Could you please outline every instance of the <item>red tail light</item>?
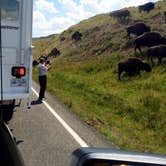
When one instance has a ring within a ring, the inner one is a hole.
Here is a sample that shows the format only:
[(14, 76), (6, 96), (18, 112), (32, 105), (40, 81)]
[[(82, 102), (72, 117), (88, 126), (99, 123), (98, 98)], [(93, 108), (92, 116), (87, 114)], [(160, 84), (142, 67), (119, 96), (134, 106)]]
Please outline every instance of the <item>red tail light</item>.
[(19, 78), (25, 76), (26, 72), (26, 71), (25, 67), (21, 66), (17, 67), (19, 66), (15, 67), (12, 67), (12, 76), (16, 76), (14, 77)]

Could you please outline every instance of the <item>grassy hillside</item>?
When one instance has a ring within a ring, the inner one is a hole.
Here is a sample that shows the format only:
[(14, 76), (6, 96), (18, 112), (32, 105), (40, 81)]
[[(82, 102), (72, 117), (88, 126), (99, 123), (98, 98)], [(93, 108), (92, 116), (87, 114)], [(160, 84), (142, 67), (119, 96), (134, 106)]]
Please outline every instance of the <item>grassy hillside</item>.
[[(49, 53), (55, 47), (60, 50), (61, 55), (56, 58), (52, 58), (52, 68), (48, 74), (48, 83), (47, 88), (51, 93), (55, 95), (83, 120), (89, 125), (95, 128), (122, 149), (149, 152), (164, 154), (166, 153), (166, 78), (166, 58), (161, 65), (151, 64), (153, 69), (151, 73), (141, 72), (140, 76), (129, 77), (124, 73), (122, 77), (122, 81), (118, 81), (117, 70), (117, 66), (118, 62), (128, 57), (135, 56), (139, 57), (146, 61), (146, 49), (145, 47), (143, 55), (135, 54), (133, 47), (134, 35), (129, 41), (126, 37), (126, 27), (138, 21), (142, 21), (151, 26), (152, 30), (159, 32), (166, 37), (166, 25), (164, 22), (163, 11), (166, 11), (166, 1), (161, 1), (155, 4), (156, 8), (148, 14), (144, 13), (139, 13), (137, 8), (129, 8), (132, 15), (131, 20), (121, 21), (111, 17), (109, 14), (102, 14), (83, 21), (78, 24), (71, 27), (62, 33), (48, 37), (35, 39), (33, 41), (35, 48), (35, 59), (44, 53)], [(81, 41), (75, 42), (71, 40), (71, 35), (77, 30), (83, 34)], [(37, 82), (37, 73), (35, 67), (33, 73), (33, 77)], [(65, 37), (65, 41), (60, 41), (61, 37)]]

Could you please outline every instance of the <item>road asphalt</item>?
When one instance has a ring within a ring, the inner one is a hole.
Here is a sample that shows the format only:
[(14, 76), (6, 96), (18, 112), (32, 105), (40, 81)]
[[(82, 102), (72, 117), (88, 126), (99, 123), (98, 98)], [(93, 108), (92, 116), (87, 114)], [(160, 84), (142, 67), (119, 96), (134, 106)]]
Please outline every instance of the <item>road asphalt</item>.
[[(19, 150), (20, 150), (26, 165), (27, 166), (69, 166), (70, 157), (71, 153), (76, 149), (85, 145), (81, 145), (56, 118), (50, 111), (46, 105), (48, 104), (66, 123), (89, 147), (95, 147), (118, 148), (114, 145), (103, 136), (90, 126), (86, 124), (82, 121), (69, 109), (64, 105), (54, 96), (46, 92), (46, 98), (44, 103), (40, 103), (31, 102), (34, 103), (29, 110), (26, 105), (27, 100), (22, 100), (21, 107), (17, 108), (12, 119), (9, 124), (9, 128), (12, 129), (12, 133), (16, 138)], [(31, 99), (33, 102), (38, 98), (32, 90)], [(39, 87), (34, 81), (32, 85), (37, 92), (39, 92)]]

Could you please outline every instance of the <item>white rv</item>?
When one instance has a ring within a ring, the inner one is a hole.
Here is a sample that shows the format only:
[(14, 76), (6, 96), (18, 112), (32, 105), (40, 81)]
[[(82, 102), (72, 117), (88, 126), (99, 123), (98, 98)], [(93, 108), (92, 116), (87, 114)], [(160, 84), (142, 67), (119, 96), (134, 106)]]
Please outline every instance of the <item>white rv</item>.
[(0, 112), (4, 111), (3, 112), (4, 117), (6, 121), (10, 120), (12, 116), (15, 105), (15, 100), (17, 99), (28, 98), (30, 93), (31, 86), (32, 64), (32, 56), (33, 52), (32, 45), (32, 14), (33, 4), (32, 0), (0, 0), (0, 58)]

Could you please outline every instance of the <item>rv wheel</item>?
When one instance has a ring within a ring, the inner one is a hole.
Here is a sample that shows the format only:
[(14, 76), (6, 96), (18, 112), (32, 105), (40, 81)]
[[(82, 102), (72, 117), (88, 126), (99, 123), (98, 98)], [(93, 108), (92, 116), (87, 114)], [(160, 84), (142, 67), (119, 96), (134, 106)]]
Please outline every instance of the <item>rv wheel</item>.
[(14, 100), (8, 105), (4, 105), (2, 106), (3, 110), (3, 121), (7, 123), (8, 122), (12, 119), (14, 110), (15, 102), (15, 100)]

